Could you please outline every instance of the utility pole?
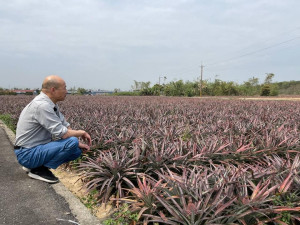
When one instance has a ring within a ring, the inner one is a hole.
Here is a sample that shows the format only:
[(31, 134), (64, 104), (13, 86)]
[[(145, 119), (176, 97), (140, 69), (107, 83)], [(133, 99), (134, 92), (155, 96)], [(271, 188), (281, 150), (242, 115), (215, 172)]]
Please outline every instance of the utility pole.
[(167, 76), (161, 77), (163, 76), (159, 76), (159, 86), (160, 84), (160, 79), (163, 78), (164, 79), (164, 83), (167, 78), (165, 77)]
[(203, 76), (203, 67), (204, 67), (201, 62), (201, 69), (200, 82), (200, 87), (199, 85), (200, 93), (200, 97), (202, 97), (202, 88), (203, 84), (202, 80)]

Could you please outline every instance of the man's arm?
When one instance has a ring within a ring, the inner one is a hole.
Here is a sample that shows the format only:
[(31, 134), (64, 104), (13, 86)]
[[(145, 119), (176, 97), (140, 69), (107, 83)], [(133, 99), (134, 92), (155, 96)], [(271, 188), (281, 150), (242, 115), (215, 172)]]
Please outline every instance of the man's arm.
[(85, 142), (87, 142), (88, 147), (89, 146), (91, 146), (91, 138), (90, 136), (86, 131), (82, 130), (72, 130), (69, 126), (68, 129), (66, 133), (62, 136), (62, 139), (65, 139), (73, 136), (74, 137), (79, 137), (77, 138), (81, 137)]
[[(90, 146), (86, 144), (79, 141), (79, 148), (81, 148), (83, 152), (89, 151), (90, 150)], [(68, 130), (72, 130), (72, 129), (69, 125), (67, 128)]]

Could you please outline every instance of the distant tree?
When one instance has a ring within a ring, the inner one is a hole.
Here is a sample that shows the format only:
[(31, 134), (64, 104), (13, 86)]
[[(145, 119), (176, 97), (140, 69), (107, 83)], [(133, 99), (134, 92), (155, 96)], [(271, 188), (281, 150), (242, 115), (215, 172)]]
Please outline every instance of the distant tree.
[(147, 82), (140, 82), (140, 89), (146, 89), (150, 88), (151, 82), (149, 81)]
[(278, 96), (279, 94), (279, 89), (277, 84), (272, 84), (270, 94), (270, 96)]
[(134, 83), (131, 87), (133, 91), (140, 91), (141, 87), (141, 82), (139, 82), (135, 80), (134, 79)]
[(273, 96), (277, 96), (279, 92), (278, 90), (278, 86), (273, 84), (272, 85), (272, 80), (275, 75), (272, 73), (267, 73), (266, 76), (264, 83), (261, 89), (261, 96), (268, 96), (272, 95)]
[(127, 91), (121, 91), (119, 92), (111, 94), (114, 96), (138, 96), (138, 93), (137, 92)]
[(0, 86), (0, 95), (5, 95), (6, 91), (2, 88)]
[(263, 96), (270, 96), (271, 90), (271, 86), (268, 84), (264, 84), (261, 89), (261, 91), (260, 95)]
[(140, 95), (152, 95), (153, 93), (152, 94), (152, 89), (150, 88), (151, 82), (149, 81), (147, 82), (140, 82), (140, 89), (139, 91)]
[(164, 86), (159, 84), (155, 84), (152, 88), (152, 94), (156, 96), (158, 96), (162, 94), (163, 94)]
[(240, 87), (241, 93), (242, 95), (251, 96), (258, 94), (259, 94), (260, 87), (259, 83), (259, 79), (254, 77), (250, 78), (249, 77), (248, 81), (244, 82)]
[(190, 97), (199, 95), (200, 94), (199, 85), (197, 81), (192, 82), (188, 81), (186, 82), (185, 82), (183, 86), (184, 92), (184, 96)]
[(271, 84), (272, 82), (272, 80), (275, 75), (272, 73), (267, 73), (264, 83), (265, 84)]
[(114, 93), (119, 93), (121, 90), (119, 88), (115, 88), (114, 91)]
[[(272, 81), (275, 75), (272, 73), (267, 73), (263, 84), (259, 84), (259, 79), (255, 77), (250, 78), (247, 81), (240, 85), (232, 81), (223, 81), (219, 79), (215, 79), (213, 83), (208, 80), (203, 80), (202, 89), (202, 94), (209, 96), (231, 96), (242, 95), (251, 96), (256, 95), (271, 96), (275, 96), (279, 94), (300, 94), (300, 81), (294, 81), (274, 83)], [(173, 96), (199, 96), (199, 81), (192, 82), (188, 81), (185, 82), (181, 80), (177, 81), (172, 81), (168, 83), (162, 85), (156, 84), (152, 87), (150, 86), (150, 82), (139, 82), (134, 79), (134, 84), (131, 86), (133, 91), (134, 95), (153, 95), (160, 96), (158, 95)]]
[(299, 81), (295, 81), (293, 80), (291, 81), (287, 81), (279, 82), (275, 83), (278, 85), (279, 94), (290, 95), (300, 95), (300, 79)]
[(165, 90), (165, 95), (168, 96), (184, 96), (185, 92), (184, 91), (184, 82), (181, 80), (177, 81), (173, 81), (167, 84), (166, 83)]
[(80, 88), (77, 88), (77, 93), (81, 95), (87, 94), (85, 93), (87, 92), (86, 89), (82, 88), (78, 87)]

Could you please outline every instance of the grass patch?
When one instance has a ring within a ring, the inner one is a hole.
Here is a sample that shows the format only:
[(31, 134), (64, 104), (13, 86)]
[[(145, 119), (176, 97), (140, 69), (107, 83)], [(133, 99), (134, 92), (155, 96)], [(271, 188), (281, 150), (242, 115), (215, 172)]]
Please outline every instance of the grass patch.
[(96, 199), (97, 190), (95, 190), (91, 191), (86, 197), (81, 198), (82, 201), (85, 206), (93, 212), (97, 205), (97, 197)]
[(15, 133), (16, 133), (16, 126), (15, 126), (12, 118), (11, 115), (7, 114), (0, 114), (0, 120), (2, 120), (6, 126), (10, 129)]

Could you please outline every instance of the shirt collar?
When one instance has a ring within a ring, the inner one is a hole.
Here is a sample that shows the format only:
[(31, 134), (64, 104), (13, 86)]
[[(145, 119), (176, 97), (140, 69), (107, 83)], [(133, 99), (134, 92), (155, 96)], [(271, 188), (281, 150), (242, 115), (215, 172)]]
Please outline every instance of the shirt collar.
[(40, 95), (42, 99), (44, 99), (51, 104), (51, 107), (55, 108), (53, 107), (58, 108), (58, 105), (53, 103), (51, 99), (43, 92), (41, 90)]

